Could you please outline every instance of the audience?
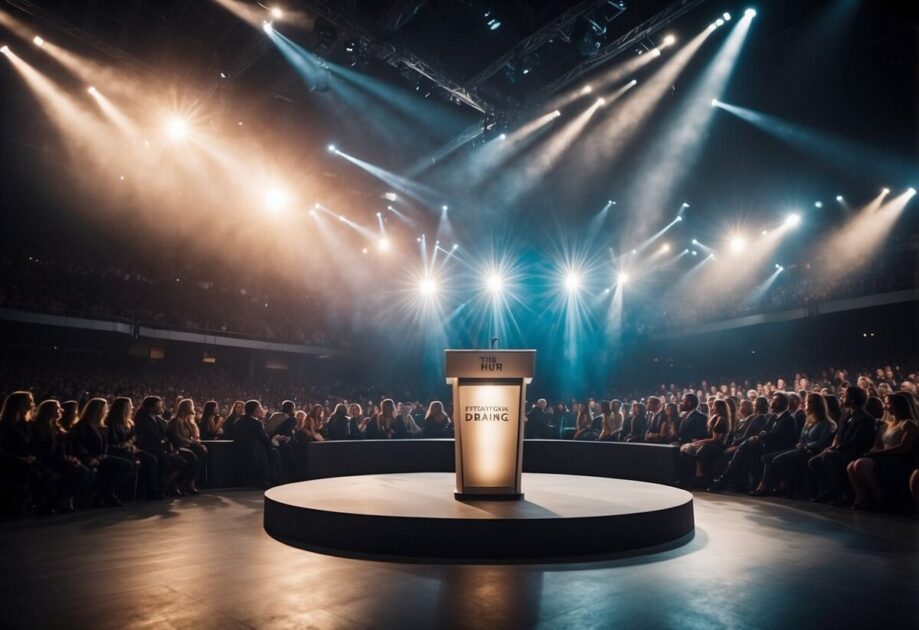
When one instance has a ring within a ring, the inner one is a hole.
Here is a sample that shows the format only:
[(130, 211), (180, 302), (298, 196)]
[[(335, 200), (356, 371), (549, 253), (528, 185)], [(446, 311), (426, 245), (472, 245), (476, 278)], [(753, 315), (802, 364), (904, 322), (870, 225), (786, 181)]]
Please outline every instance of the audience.
[[(752, 384), (702, 382), (700, 387), (660, 386), (656, 395), (633, 398), (624, 407), (619, 399), (573, 403), (577, 413), (573, 427), (564, 402), (550, 408), (542, 397), (526, 412), (526, 437), (559, 437), (581, 441), (617, 441), (679, 446), (684, 469), (682, 483), (715, 491), (731, 488), (760, 496), (806, 497), (861, 509), (899, 509), (906, 505), (919, 487), (919, 413), (913, 389), (917, 374), (887, 366), (874, 372), (832, 371), (815, 378), (796, 374), (794, 379)], [(223, 391), (198, 411), (187, 388), (168, 398), (176, 401), (169, 409), (160, 396), (145, 396), (135, 412), (131, 395), (93, 395), (87, 390), (82, 402), (68, 399), (72, 390), (45, 386), (35, 389), (47, 396), (36, 410), (32, 392), (14, 391), (6, 396), (0, 416), (0, 494), (6, 507), (19, 514), (67, 512), (95, 505), (120, 505), (127, 498), (157, 499), (198, 493), (197, 482), (205, 482), (206, 439), (231, 439), (245, 482), (263, 487), (304, 477), (303, 461), (308, 443), (329, 440), (450, 438), (455, 434), (448, 407), (432, 399), (423, 418), (414, 416), (422, 402), (405, 397), (400, 403), (386, 396), (377, 407), (368, 392), (341, 395), (312, 389), (304, 396), (319, 401), (301, 408), (288, 398), (272, 413), (257, 400), (235, 401)], [(355, 401), (366, 399), (368, 413)], [(222, 410), (220, 400), (231, 401)]]

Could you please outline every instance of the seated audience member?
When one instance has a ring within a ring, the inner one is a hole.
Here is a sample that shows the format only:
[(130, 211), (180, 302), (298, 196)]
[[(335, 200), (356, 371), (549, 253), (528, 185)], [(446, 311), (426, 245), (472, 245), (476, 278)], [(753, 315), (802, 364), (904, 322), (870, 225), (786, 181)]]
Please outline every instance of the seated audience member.
[(225, 419), (220, 415), (217, 401), (212, 400), (205, 403), (199, 423), (199, 432), (202, 440), (216, 440), (222, 436)]
[(825, 399), (821, 394), (811, 393), (806, 396), (804, 408), (806, 419), (795, 447), (763, 456), (764, 472), (762, 480), (752, 494), (756, 496), (764, 496), (774, 494), (786, 494), (801, 487), (806, 474), (808, 460), (828, 447), (832, 440), (836, 429), (836, 424), (829, 416)]
[(93, 398), (86, 403), (70, 434), (74, 453), (85, 466), (96, 471), (96, 478), (101, 494), (100, 500), (104, 504), (119, 506), (124, 505), (116, 493), (129, 479), (135, 468), (133, 460), (109, 454), (109, 440), (104, 420), (108, 410), (108, 402), (103, 398)]
[(58, 480), (55, 471), (37, 457), (38, 451), (32, 424), (34, 419), (35, 405), (32, 393), (25, 391), (14, 391), (7, 396), (0, 412), (0, 475), (14, 486), (16, 493), (17, 509), (22, 514), (28, 514), (33, 507), (38, 513), (46, 514), (52, 512), (54, 495)]
[(454, 438), (454, 430), (450, 419), (444, 410), (442, 402), (433, 400), (430, 404), (423, 422), (422, 436), (425, 438)]
[[(645, 404), (638, 402), (634, 402), (631, 407), (631, 413), (628, 419), (624, 420), (624, 425), (622, 431), (622, 442), (642, 442), (647, 429), (646, 410)], [(650, 401), (656, 401), (656, 406), (659, 406), (659, 399), (652, 397), (649, 400), (649, 404), (655, 404)]]
[(288, 438), (292, 438), (297, 427), (296, 410), (296, 404), (290, 400), (284, 400), (281, 405), (281, 410), (274, 413), (265, 421), (265, 430), (271, 437), (278, 436), (284, 436)]
[(147, 396), (143, 401), (141, 407), (135, 415), (136, 446), (157, 458), (160, 487), (170, 496), (182, 496), (179, 485), (187, 485), (189, 479), (193, 479), (196, 471), (190, 469), (187, 462), (172, 446), (167, 433), (168, 423), (161, 415), (164, 407), (162, 399), (156, 396)]
[(579, 402), (579, 409), (576, 424), (576, 431), (573, 437), (574, 440), (591, 441), (596, 441), (598, 437), (598, 433), (593, 429), (593, 420), (586, 404)]
[(789, 449), (795, 442), (796, 436), (794, 419), (788, 411), (788, 399), (786, 393), (777, 391), (772, 396), (770, 407), (772, 413), (758, 433), (749, 437), (736, 447), (724, 472), (713, 484), (712, 488), (716, 490), (729, 487), (742, 491), (748, 491), (751, 477), (755, 488), (762, 475), (762, 458), (765, 454)]
[(185, 494), (199, 495), (196, 485), (196, 481), (206, 465), (206, 457), (207, 449), (201, 442), (195, 420), (195, 407), (192, 399), (182, 399), (177, 406), (173, 417), (168, 421), (167, 434), (174, 450), (185, 459), (189, 473), (181, 490)]
[(413, 405), (410, 403), (400, 403), (395, 417), (394, 426), (394, 437), (402, 439), (414, 437), (421, 434), (421, 427), (418, 426), (412, 415)]
[(244, 415), (244, 401), (238, 400), (233, 403), (230, 411), (223, 423), (223, 433), (222, 438), (231, 440), (234, 439), (235, 425), (238, 420)]
[(677, 431), (680, 421), (680, 415), (678, 403), (671, 402), (664, 405), (664, 410), (663, 419), (659, 426), (653, 428), (649, 426), (648, 432), (646, 434), (646, 441), (652, 443), (669, 444), (677, 439)]
[(380, 406), (381, 411), (372, 418), (365, 429), (365, 439), (392, 439), (395, 434), (395, 402), (391, 399), (384, 399)]
[(281, 459), (278, 447), (279, 443), (277, 438), (271, 438), (265, 430), (263, 422), (266, 412), (258, 400), (248, 400), (244, 406), (244, 414), (236, 423), (234, 446), (242, 463), (246, 481), (262, 487), (269, 487), (280, 480), (281, 468)]
[(876, 419), (869, 414), (865, 408), (868, 398), (866, 391), (858, 386), (848, 386), (843, 393), (842, 405), (845, 411), (843, 419), (839, 422), (834, 440), (829, 447), (808, 461), (808, 467), (812, 474), (816, 487), (812, 489), (812, 498), (817, 501), (826, 501), (840, 505), (848, 505), (851, 501), (851, 488), (846, 471), (849, 463), (857, 458), (870, 448), (873, 443), (876, 431)]
[[(592, 416), (592, 427), (598, 434), (602, 432), (602, 427), (605, 419), (608, 419), (611, 412), (610, 401), (602, 400), (597, 407), (597, 415)], [(593, 412), (589, 408), (589, 411)]]
[(677, 430), (677, 438), (676, 443), (690, 443), (697, 439), (705, 439), (707, 436), (707, 419), (704, 413), (700, 412), (698, 408), (700, 404), (698, 395), (691, 393), (685, 393), (681, 400), (681, 409), (683, 416)]
[[(656, 397), (651, 397), (648, 401), (648, 412), (647, 427), (643, 441), (654, 443), (669, 443), (671, 440), (671, 433), (666, 429), (667, 419), (667, 413), (665, 408), (661, 399)], [(664, 431), (661, 430), (664, 426)]]
[(545, 398), (540, 398), (525, 416), (525, 428), (524, 430), (525, 438), (532, 439), (538, 439), (549, 438), (548, 419), (547, 415), (545, 411), (548, 403)]
[[(622, 416), (621, 412), (613, 412), (612, 402), (603, 400), (600, 404), (600, 422), (598, 440), (603, 441), (618, 441), (622, 430)], [(597, 430), (596, 425), (593, 429)]]
[(45, 400), (39, 406), (35, 415), (33, 435), (37, 460), (46, 466), (59, 477), (60, 483), (56, 484), (53, 504), (55, 511), (65, 513), (74, 512), (74, 498), (84, 496), (91, 486), (92, 472), (73, 455), (67, 432), (60, 425), (60, 420), (63, 414), (62, 406), (55, 400)]
[[(320, 441), (324, 441), (325, 437), (322, 432), (324, 424), (325, 408), (319, 404), (314, 404), (308, 414), (304, 414), (302, 422), (298, 422), (295, 438), (299, 443), (307, 443)], [(295, 414), (295, 418), (300, 416)]]
[(69, 431), (75, 423), (79, 414), (79, 403), (75, 400), (69, 400), (62, 403), (61, 402), (62, 412), (60, 423), (62, 429), (69, 432)]
[(681, 445), (681, 456), (686, 464), (685, 468), (693, 475), (694, 484), (698, 487), (706, 487), (712, 481), (713, 471), (716, 461), (721, 457), (732, 432), (732, 418), (730, 408), (726, 400), (715, 400), (712, 404), (713, 411), (707, 422), (708, 437)]
[(346, 440), (350, 439), (351, 418), (348, 416), (346, 404), (338, 403), (329, 419), (328, 440)]
[(848, 464), (847, 472), (855, 493), (854, 509), (870, 509), (885, 503), (892, 506), (904, 500), (909, 479), (916, 462), (918, 423), (915, 399), (903, 392), (888, 394), (886, 402), (886, 419), (877, 432), (875, 442), (868, 454)]
[(348, 407), (348, 413), (350, 417), (349, 439), (354, 440), (362, 439), (368, 422), (370, 417), (364, 417), (361, 405), (357, 403), (351, 403)]
[(561, 439), (572, 439), (576, 429), (576, 417), (568, 408), (563, 401), (559, 401), (555, 406), (555, 411), (554, 415), (557, 428), (556, 436)]
[(139, 473), (145, 488), (145, 497), (149, 500), (164, 498), (159, 486), (159, 475), (157, 458), (152, 454), (146, 452), (136, 446), (136, 435), (132, 418), (133, 404), (129, 397), (118, 397), (113, 402), (109, 409), (105, 419), (105, 425), (108, 432), (109, 448), (109, 453), (131, 461), (140, 467)]

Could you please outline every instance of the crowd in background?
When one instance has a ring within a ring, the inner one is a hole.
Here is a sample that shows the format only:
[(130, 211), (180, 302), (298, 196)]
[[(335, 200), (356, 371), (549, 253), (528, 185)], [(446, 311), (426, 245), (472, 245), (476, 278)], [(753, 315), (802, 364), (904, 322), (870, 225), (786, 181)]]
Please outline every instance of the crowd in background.
[[(450, 438), (454, 431), (451, 406), (436, 400), (421, 401), (389, 392), (340, 383), (320, 387), (292, 386), (292, 381), (265, 379), (241, 383), (214, 371), (167, 372), (144, 382), (138, 373), (87, 366), (56, 372), (45, 366), (31, 374), (25, 365), (22, 370), (0, 372), (0, 383), (7, 394), (0, 417), (0, 487), (12, 511), (45, 513), (98, 505), (120, 505), (125, 498), (143, 497), (151, 500), (196, 493), (205, 473), (208, 440), (232, 440), (247, 483), (265, 487), (302, 477), (302, 450), (311, 443), (332, 440)], [(890, 364), (868, 370), (826, 369), (774, 380), (660, 385), (643, 395), (549, 402), (542, 398), (526, 403), (525, 438), (669, 444), (679, 446), (683, 485), (715, 491), (728, 489), (762, 495), (781, 494), (867, 509), (907, 506), (909, 485), (919, 483), (917, 388), (919, 373), (909, 367)], [(18, 391), (18, 382), (32, 387)]]

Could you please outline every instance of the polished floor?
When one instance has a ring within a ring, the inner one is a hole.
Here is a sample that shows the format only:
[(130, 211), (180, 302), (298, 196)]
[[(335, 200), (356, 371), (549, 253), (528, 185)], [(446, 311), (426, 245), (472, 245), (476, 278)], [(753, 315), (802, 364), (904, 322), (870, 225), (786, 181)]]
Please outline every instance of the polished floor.
[(286, 546), (269, 537), (262, 528), (262, 493), (239, 490), (170, 502), (146, 503), (78, 514), (0, 523), (1, 593), (3, 607), (0, 628), (210, 628), (265, 627), (295, 628), (572, 627), (700, 628), (717, 627), (788, 628), (919, 627), (919, 520), (782, 501), (700, 493), (695, 498), (696, 530), (693, 540), (681, 547), (652, 553), (567, 564), (498, 564), (482, 565), (391, 562), (328, 556)]

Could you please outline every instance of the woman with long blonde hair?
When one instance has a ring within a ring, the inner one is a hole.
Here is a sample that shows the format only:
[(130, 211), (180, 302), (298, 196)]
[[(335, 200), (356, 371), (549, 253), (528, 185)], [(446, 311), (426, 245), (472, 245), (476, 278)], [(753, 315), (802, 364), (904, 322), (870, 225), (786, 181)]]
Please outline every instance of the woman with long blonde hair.
[(207, 449), (201, 442), (196, 421), (196, 410), (192, 399), (186, 398), (180, 400), (176, 408), (175, 414), (170, 419), (167, 426), (167, 434), (170, 441), (179, 454), (186, 460), (187, 468), (184, 483), (180, 489), (182, 493), (195, 495), (200, 494), (195, 483), (204, 465)]
[(149, 501), (162, 498), (163, 494), (159, 484), (159, 469), (157, 457), (141, 449), (136, 446), (136, 434), (132, 417), (134, 408), (132, 400), (127, 397), (118, 397), (112, 403), (107, 413), (105, 423), (109, 439), (109, 453), (133, 461), (140, 466), (139, 472), (144, 482), (145, 490), (145, 496)]
[(118, 506), (124, 505), (118, 495), (118, 491), (130, 477), (135, 468), (134, 460), (125, 458), (109, 453), (109, 438), (105, 423), (105, 418), (108, 412), (108, 402), (103, 398), (92, 398), (85, 404), (71, 432), (71, 440), (75, 454), (85, 466), (97, 470), (97, 483), (101, 492), (101, 503)]

